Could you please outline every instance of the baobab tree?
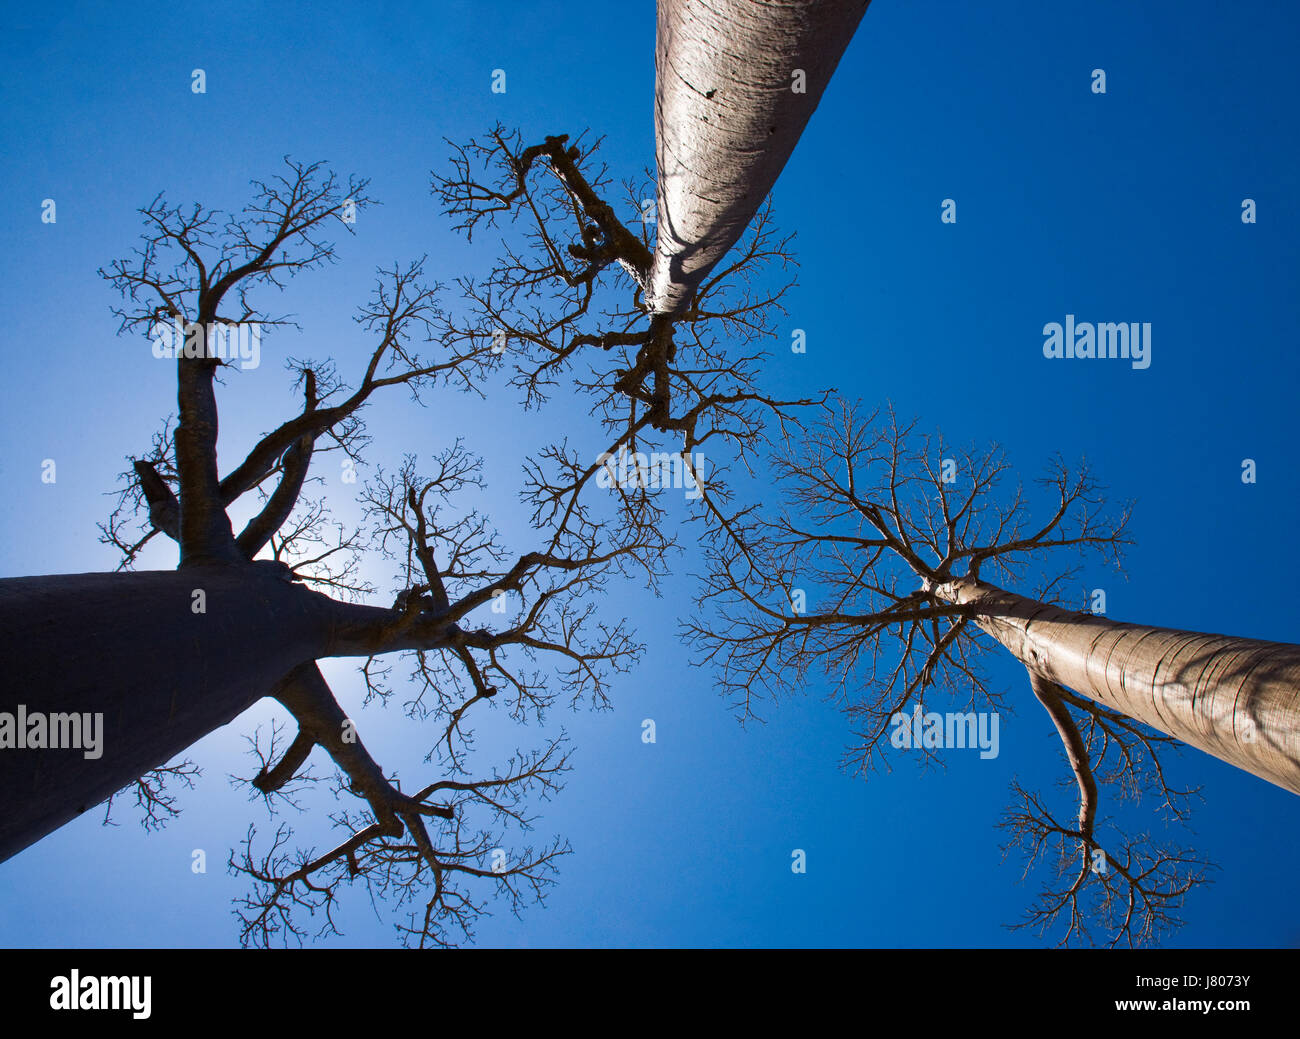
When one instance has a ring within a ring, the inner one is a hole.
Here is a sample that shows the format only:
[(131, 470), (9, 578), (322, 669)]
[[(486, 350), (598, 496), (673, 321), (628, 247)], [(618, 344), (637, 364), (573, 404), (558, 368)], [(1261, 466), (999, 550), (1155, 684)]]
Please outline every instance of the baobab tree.
[[(998, 447), (960, 451), (899, 421), (890, 408), (882, 415), (837, 400), (805, 438), (787, 439), (775, 448), (772, 470), (784, 504), (776, 516), (746, 508), (715, 529), (698, 618), (687, 631), (745, 714), (764, 695), (778, 694), (820, 673), (852, 722), (855, 742), (844, 763), (857, 773), (869, 773), (892, 748), (908, 747), (929, 758), (944, 736), (921, 706), (939, 696), (952, 697), (962, 721), (1005, 704), (1005, 694), (988, 683), (982, 661), (993, 646), (1009, 653), (1027, 669), (1027, 689), (1058, 733), (1078, 798), (1069, 818), (1048, 797), (1017, 784), (1003, 827), (1048, 878), (1023, 925), (1059, 931), (1059, 941), (1146, 944), (1175, 924), (1186, 893), (1204, 877), (1205, 864), (1192, 852), (1106, 827), (1098, 805), (1103, 787), (1126, 799), (1151, 792), (1172, 818), (1185, 819), (1190, 791), (1177, 788), (1166, 773), (1165, 753), (1185, 743), (1295, 792), (1300, 792), (1300, 646), (1122, 623), (1092, 612), (1067, 609), (1057, 601), (1076, 569), (1061, 562), (1063, 554), (1091, 554), (1116, 567), (1126, 544), (1130, 507), (1108, 508), (1101, 486), (1086, 468), (1053, 460), (1036, 494), (1004, 488), (1010, 467)], [(1036, 503), (1046, 509), (1037, 522), (1030, 520)]]
[[(543, 894), (564, 842), (513, 848), (503, 862), (486, 859), (508, 831), (528, 824), (527, 799), (557, 787), (568, 756), (561, 738), (479, 774), (466, 748), (483, 703), (503, 704), (521, 725), (558, 700), (604, 704), (611, 675), (629, 668), (641, 650), (624, 620), (606, 620), (596, 599), (612, 580), (657, 580), (675, 543), (658, 480), (607, 480), (610, 456), (671, 440), (708, 510), (725, 502), (727, 457), (744, 458), (769, 413), (783, 420), (793, 405), (761, 394), (753, 378), (781, 294), (751, 287), (761, 268), (789, 263), (786, 246), (764, 214), (733, 264), (696, 295), (696, 306), (678, 318), (657, 318), (639, 303), (650, 263), (648, 227), (634, 233), (606, 198), (610, 182), (587, 147), (558, 136), (530, 146), (501, 130), (455, 151), (451, 176), (435, 179), (435, 189), (466, 232), (503, 220), (502, 258), (484, 280), (465, 279), (466, 305), (449, 311), (418, 261), (380, 271), (372, 297), (357, 312), (368, 358), (348, 380), (332, 359), (284, 357), (301, 404), (224, 472), (218, 465), (218, 377), (238, 372), (238, 358), (216, 346), (249, 325), (285, 335), (289, 320), (268, 314), (260, 295), (337, 258), (331, 238), (371, 205), (367, 182), (291, 161), (235, 215), (158, 198), (141, 210), (146, 231), (137, 251), (100, 272), (121, 293), (120, 332), (161, 342), (174, 327), (178, 413), (130, 463), (116, 510), (102, 526), (102, 540), (122, 552), (116, 572), (0, 579), (0, 615), (8, 632), (3, 710), (103, 720), (98, 756), (67, 747), (0, 753), (0, 859), (119, 792), (132, 792), (154, 825), (177, 810), (174, 782), (193, 783), (186, 748), (268, 696), (279, 702), (297, 727), (291, 739), (255, 740), (252, 790), (272, 803), (292, 802), (314, 756), (335, 766), (339, 795), (357, 807), (331, 816), (344, 835), (332, 850), (291, 851), (287, 824), (261, 849), (253, 830), (230, 862), (253, 886), (238, 910), (245, 944), (304, 938), (303, 910), (329, 934), (339, 887), (355, 883), (412, 911), (400, 929), (409, 944), (450, 943), (470, 934), (488, 891), (517, 906)], [(523, 460), (520, 494), (529, 511), (529, 542), (507, 546), (474, 504), (482, 464), (458, 438), (384, 469), (358, 490), (365, 521), (357, 530), (333, 522), (328, 496), (313, 493), (325, 455), (355, 467), (367, 452), (363, 410), (399, 386), (421, 400), (458, 390), (500, 401), (499, 372), (524, 389), (524, 404), (539, 407), (559, 386), (566, 404), (594, 399), (611, 434), (545, 445)], [(324, 678), (318, 660), (358, 658), (368, 691), (387, 697), (392, 662), (401, 655), (411, 666), (410, 713), (435, 725), (438, 776), (404, 787), (382, 768)], [(364, 558), (390, 562), (396, 595), (380, 606), (360, 567)], [(143, 547), (158, 537), (175, 543), (175, 570), (134, 571)], [(511, 618), (494, 619), (493, 604), (509, 599)]]
[(870, 0), (792, 0), (762, 4), (746, 0), (660, 0), (657, 7), (655, 113), (658, 232), (647, 287), (651, 311), (677, 315), (689, 308), (695, 290), (739, 240), (772, 189), (810, 119), (867, 8)]

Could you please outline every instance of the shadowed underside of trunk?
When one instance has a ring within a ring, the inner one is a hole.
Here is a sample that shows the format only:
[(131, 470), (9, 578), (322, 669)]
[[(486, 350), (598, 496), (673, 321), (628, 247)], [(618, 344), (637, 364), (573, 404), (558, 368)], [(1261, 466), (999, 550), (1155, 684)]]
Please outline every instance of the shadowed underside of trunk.
[(657, 26), (655, 120), (658, 170), (658, 240), (647, 294), (654, 312), (676, 314), (688, 309), (691, 297), (709, 271), (740, 237), (782, 171), (868, 5), (869, 0), (659, 0)]
[(1300, 793), (1300, 646), (1114, 622), (1103, 617), (1068, 611), (979, 582), (965, 581), (935, 587), (934, 592), (945, 601), (974, 605), (979, 611), (976, 622), (1028, 668), (1065, 687), (1295, 793)]
[[(270, 692), (275, 682), (298, 664), (323, 654), (331, 631), (326, 599), (297, 585), (249, 567), (195, 567), (177, 571), (25, 577), (0, 580), (0, 629), (4, 635), (0, 710), (14, 716), (21, 704), (26, 713), (102, 715), (102, 756), (91, 759), (80, 749), (0, 749), (0, 784), (6, 807), (0, 818), (0, 862), (153, 769), (163, 765), (210, 732), (227, 723)], [(204, 612), (195, 612), (196, 590), (202, 590)]]

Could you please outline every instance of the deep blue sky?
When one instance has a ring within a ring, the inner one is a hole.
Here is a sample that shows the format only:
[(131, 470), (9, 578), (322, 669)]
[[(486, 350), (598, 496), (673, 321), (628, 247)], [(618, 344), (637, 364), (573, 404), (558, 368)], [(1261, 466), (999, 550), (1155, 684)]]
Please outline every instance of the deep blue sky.
[[(999, 440), (1027, 480), (1053, 451), (1087, 458), (1117, 497), (1138, 499), (1127, 583), (1097, 572), (1114, 618), (1294, 641), (1298, 613), (1285, 564), (1295, 529), (1294, 415), (1297, 380), (1297, 17), (1293, 6), (1268, 3), (909, 3), (875, 0), (776, 191), (779, 224), (795, 232), (802, 273), (784, 328), (808, 331), (806, 356), (779, 346), (765, 374), (770, 384), (894, 402), (957, 442)], [(450, 232), (427, 185), (447, 146), (501, 121), (532, 136), (594, 129), (617, 179), (652, 164), (653, 4), (477, 2), (427, 4), (9, 5), (0, 34), (4, 321), (0, 574), (104, 570), (116, 561), (95, 537), (117, 474), (175, 404), (171, 373), (141, 342), (114, 338), (113, 295), (94, 271), (136, 244), (139, 208), (164, 188), (170, 199), (238, 209), (250, 178), (270, 176), (285, 153), (370, 177), (384, 206), (365, 215), (334, 267), (298, 280), (284, 307), (299, 315), (308, 349), (285, 336), (223, 395), (222, 443), (245, 444), (293, 408), (276, 351), (357, 358), (350, 313), (369, 294), (374, 266), (430, 253), (432, 274), (447, 281), (483, 260)], [(921, 774), (907, 762), (865, 784), (836, 771), (847, 727), (810, 689), (744, 731), (675, 639), (675, 622), (690, 610), (689, 556), (661, 599), (629, 587), (616, 596), (652, 652), (615, 690), (613, 711), (562, 718), (578, 750), (566, 792), (543, 808), (539, 836), (560, 832), (574, 844), (546, 909), (486, 921), (479, 942), (504, 945), (1034, 945), (1033, 935), (1005, 931), (1027, 902), (1017, 859), (1002, 860), (994, 827), (1012, 775), (1046, 789), (1064, 768), (1054, 734), (1013, 664), (995, 674), (1025, 707), (1002, 723), (1002, 756), (990, 762), (956, 750), (946, 773)], [(243, 887), (222, 865), (250, 819), (267, 821), (224, 777), (246, 768), (241, 737), (272, 713), (264, 705), (194, 749), (206, 776), (166, 832), (146, 837), (125, 805), (113, 830), (91, 813), (0, 868), (0, 943), (29, 945), (230, 945), (236, 938), (229, 902)], [(1173, 945), (1300, 945), (1294, 874), (1300, 839), (1300, 799), (1189, 749), (1176, 766), (1177, 781), (1205, 784), (1194, 843), (1220, 866), (1213, 885), (1193, 894)], [(508, 517), (522, 423), (553, 421), (455, 396), (421, 412), (398, 395), (368, 414), (378, 462), (435, 450), (461, 434), (497, 468), (487, 504)], [(1083, 320), (1152, 322), (1153, 365), (1043, 359), (1041, 326), (1069, 312)], [(360, 708), (348, 665), (327, 669), (381, 763), (412, 775), (424, 741), (396, 709)], [(345, 945), (391, 945), (391, 920), (357, 894), (344, 902)], [(191, 848), (207, 849), (209, 873), (190, 873)], [(940, 224), (941, 199), (957, 200), (958, 224)], [(1240, 483), (1242, 458), (1257, 459), (1259, 483)], [(40, 483), (42, 458), (58, 461), (57, 485)], [(807, 850), (808, 874), (790, 873), (791, 849)], [(657, 720), (658, 744), (640, 743), (644, 717)], [(43, 198), (58, 202), (57, 225), (40, 223)], [(206, 69), (207, 94), (190, 93), (192, 68)], [(1240, 222), (1245, 197), (1258, 201), (1258, 224)], [(1106, 69), (1107, 94), (1090, 92), (1092, 69)], [(507, 70), (507, 93), (489, 91), (494, 68)]]

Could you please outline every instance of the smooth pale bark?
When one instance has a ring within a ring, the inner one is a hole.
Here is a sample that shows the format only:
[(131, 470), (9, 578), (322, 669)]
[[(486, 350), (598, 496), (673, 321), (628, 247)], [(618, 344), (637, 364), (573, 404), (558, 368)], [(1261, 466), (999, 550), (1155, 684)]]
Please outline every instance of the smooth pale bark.
[[(14, 714), (19, 703), (29, 712), (103, 714), (102, 757), (89, 760), (77, 749), (0, 749), (0, 785), (6, 810), (0, 814), (0, 862), (151, 770), (164, 764), (271, 692), (276, 682), (297, 665), (326, 654), (339, 621), (333, 602), (254, 563), (240, 566), (193, 567), (178, 571), (24, 577), (0, 580), (0, 630), (4, 633), (0, 711)], [(206, 595), (205, 613), (194, 613), (195, 589)]]
[[(687, 309), (696, 289), (721, 257), (736, 243), (773, 186), (816, 107), (870, 0), (659, 0), (657, 25), (655, 119), (658, 172), (658, 240), (646, 295), (653, 311), (678, 315)], [(804, 93), (796, 92), (795, 70), (802, 70)]]
[(945, 601), (974, 606), (977, 624), (1031, 670), (1079, 694), (1293, 792), (1300, 793), (1300, 646), (1289, 644), (1115, 622), (1104, 617), (1064, 610), (981, 582), (967, 580), (935, 586), (932, 592)]

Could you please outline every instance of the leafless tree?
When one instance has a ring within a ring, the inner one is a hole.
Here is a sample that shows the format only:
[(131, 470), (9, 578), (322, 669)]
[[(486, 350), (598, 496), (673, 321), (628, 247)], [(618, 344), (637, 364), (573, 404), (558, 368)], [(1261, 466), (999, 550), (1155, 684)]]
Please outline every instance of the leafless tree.
[[(229, 862), (253, 887), (238, 910), (246, 944), (292, 941), (332, 931), (340, 887), (355, 883), (411, 913), (401, 930), (411, 945), (452, 943), (470, 935), (490, 893), (517, 907), (542, 895), (566, 846), (561, 840), (512, 848), (504, 864), (487, 856), (532, 822), (530, 802), (557, 789), (569, 759), (563, 736), (483, 773), (469, 752), (473, 723), (486, 701), (504, 705), (519, 724), (535, 723), (554, 702), (605, 704), (611, 675), (628, 669), (642, 651), (624, 620), (606, 620), (597, 599), (611, 580), (657, 581), (676, 543), (661, 483), (648, 479), (609, 482), (609, 456), (672, 442), (673, 454), (691, 459), (700, 510), (722, 511), (727, 460), (744, 459), (769, 415), (784, 423), (796, 405), (761, 394), (753, 379), (783, 291), (758, 292), (759, 269), (790, 263), (787, 245), (764, 214), (736, 258), (679, 318), (655, 317), (639, 305), (652, 227), (634, 233), (605, 198), (610, 182), (587, 147), (554, 136), (532, 147), (500, 129), (455, 151), (450, 176), (434, 179), (439, 196), (467, 234), (500, 220), (504, 235), (499, 261), (484, 279), (463, 281), (469, 317), (447, 311), (419, 261), (383, 270), (356, 320), (371, 344), (366, 365), (347, 382), (330, 359), (287, 359), (302, 405), (223, 474), (217, 466), (217, 379), (233, 366), (203, 348), (176, 356), (178, 414), (131, 463), (101, 539), (122, 553), (118, 572), (0, 580), (0, 611), (11, 634), (10, 701), (25, 695), (28, 708), (104, 715), (104, 754), (92, 762), (73, 752), (4, 756), (0, 856), (7, 857), (116, 792), (133, 792), (152, 827), (177, 811), (168, 782), (192, 783), (196, 768), (180, 756), (200, 738), (271, 695), (297, 726), (254, 736), (251, 790), (277, 807), (295, 804), (319, 750), (335, 767), (342, 841), (329, 850), (295, 848), (287, 823), (262, 848), (253, 829)], [(372, 203), (366, 183), (288, 160), (280, 176), (254, 184), (253, 200), (236, 216), (156, 199), (145, 208), (142, 246), (100, 273), (121, 292), (120, 331), (153, 335), (162, 321), (185, 330), (293, 324), (262, 309), (260, 294), (336, 258), (330, 237)], [(356, 530), (336, 521), (312, 465), (329, 453), (356, 464), (369, 445), (362, 414), (380, 391), (402, 386), (416, 398), (462, 390), (511, 406), (498, 374), (521, 390), (527, 407), (553, 396), (574, 413), (575, 439), (543, 446), (524, 459), (520, 494), (528, 509), (531, 544), (508, 546), (473, 504), (482, 464), (460, 440), (385, 470), (359, 489), (365, 522)], [(326, 682), (317, 661), (333, 657), (359, 658), (368, 693), (386, 699), (395, 656), (410, 664), (409, 713), (435, 725), (437, 778), (405, 787), (381, 767)], [(396, 590), (391, 605), (375, 605), (359, 564), (364, 555), (389, 560)], [(175, 571), (134, 571), (143, 546), (159, 536), (177, 544)], [(602, 421), (586, 430), (575, 407), (593, 404)], [(494, 621), (492, 606), (508, 598), (514, 619)], [(237, 531), (231, 516), (252, 513)]]
[[(778, 514), (743, 509), (728, 528), (715, 528), (697, 619), (687, 632), (746, 716), (759, 701), (824, 676), (852, 724), (855, 742), (844, 763), (865, 774), (879, 763), (898, 728), (926, 697), (949, 696), (963, 711), (996, 710), (1007, 703), (983, 671), (990, 638), (1026, 666), (1030, 690), (1060, 737), (1077, 795), (1077, 813), (1068, 819), (1049, 797), (1014, 784), (1015, 800), (1003, 823), (1013, 844), (1049, 875), (1024, 925), (1055, 933), (1061, 941), (1147, 944), (1176, 923), (1185, 895), (1205, 877), (1207, 865), (1186, 849), (1161, 846), (1147, 835), (1125, 835), (1099, 815), (1099, 789), (1108, 788), (1124, 800), (1151, 793), (1169, 818), (1184, 820), (1192, 791), (1180, 789), (1166, 775), (1164, 757), (1185, 742), (1300, 792), (1297, 681), (1300, 647), (1125, 624), (1056, 604), (1086, 553), (1118, 568), (1127, 537), (1130, 507), (1110, 508), (1088, 467), (1053, 459), (1036, 492), (1004, 489), (1011, 469), (998, 447), (959, 450), (886, 412), (870, 412), (836, 400), (805, 437), (788, 437), (775, 447), (772, 472), (783, 503)], [(1034, 587), (1030, 597), (1007, 591), (1011, 586)], [(1030, 521), (1036, 504), (1046, 508), (1043, 519)]]
[[(761, 388), (763, 341), (773, 335), (784, 296), (793, 285), (791, 238), (776, 231), (769, 202), (759, 212), (727, 264), (702, 282), (681, 314), (655, 313), (645, 295), (656, 226), (646, 215), (654, 192), (648, 181), (624, 181), (621, 196), (627, 222), (609, 201), (613, 189), (608, 171), (593, 159), (599, 143), (554, 136), (532, 146), (498, 126), (483, 138), (454, 148), (449, 175), (433, 177), (434, 192), (467, 237), (488, 228), (502, 231), (500, 259), (484, 277), (463, 279), (460, 285), (473, 317), (449, 330), (453, 341), (475, 351), (494, 340), (509, 358), (514, 384), (529, 406), (540, 406), (566, 374), (595, 400), (593, 410), (605, 431), (603, 456), (671, 454), (680, 461), (699, 497), (701, 512), (717, 521), (727, 514), (729, 465), (753, 465), (753, 448), (770, 422), (781, 429), (797, 426), (799, 412), (814, 401), (777, 399)], [(583, 468), (583, 479), (592, 479), (598, 470)]]

